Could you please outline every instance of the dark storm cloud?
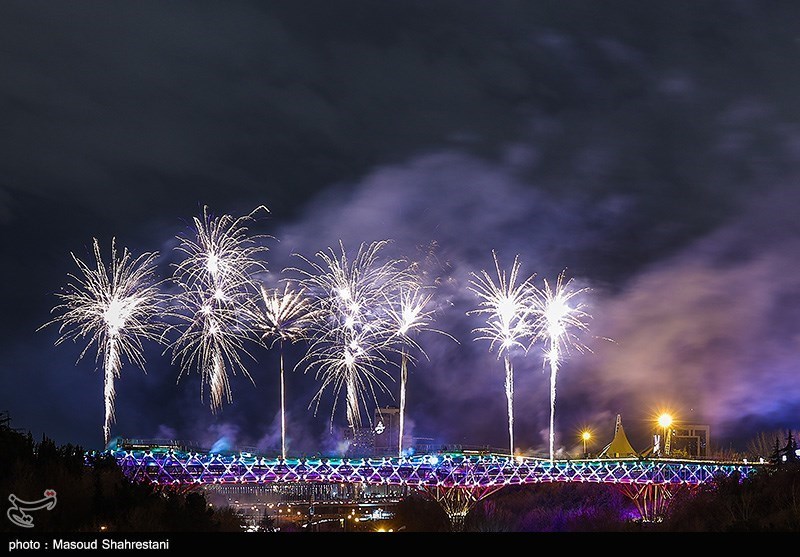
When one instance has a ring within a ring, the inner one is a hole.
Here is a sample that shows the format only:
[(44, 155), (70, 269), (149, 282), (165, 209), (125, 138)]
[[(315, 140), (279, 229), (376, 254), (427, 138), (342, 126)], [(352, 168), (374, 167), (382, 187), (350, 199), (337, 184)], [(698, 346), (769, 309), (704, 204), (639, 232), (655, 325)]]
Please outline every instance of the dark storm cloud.
[[(792, 116), (794, 41), (786, 30), (797, 15), (788, 10), (759, 12), (745, 3), (720, 3), (714, 20), (699, 5), (647, 10), (631, 2), (601, 10), (594, 5), (495, 3), (491, 10), (459, 3), (405, 3), (401, 5), (349, 2), (334, 6), (321, 2), (266, 6), (255, 3), (157, 3), (113, 4), (92, 1), (59, 5), (31, 2), (7, 4), (0, 49), (3, 72), (4, 133), (0, 136), (4, 187), (92, 207), (107, 218), (126, 219), (149, 215), (153, 203), (182, 214), (202, 201), (244, 211), (243, 197), (261, 194), (279, 214), (293, 212), (299, 192), (307, 195), (330, 182), (357, 177), (376, 163), (401, 160), (410, 154), (451, 143), (489, 155), (509, 141), (523, 140), (540, 148), (542, 175), (551, 178), (546, 187), (575, 190), (656, 188), (656, 204), (675, 189), (701, 203), (716, 195), (707, 177), (749, 172), (752, 159), (729, 166), (717, 156), (707, 160), (720, 115), (742, 99), (765, 104), (781, 119)], [(775, 132), (743, 120), (739, 136), (730, 139), (753, 156), (770, 154)], [(604, 159), (608, 151), (625, 153), (625, 160), (610, 166)]]
[[(434, 335), (424, 339), (430, 359), (413, 372), (409, 395), (415, 433), (444, 440), (505, 445), (505, 407), (501, 363), (471, 336), (469, 273), (490, 266), (493, 248), (507, 265), (519, 252), (525, 272), (551, 277), (563, 268), (592, 290), (592, 333), (615, 341), (591, 341), (594, 354), (576, 355), (559, 375), (558, 440), (568, 448), (578, 422), (613, 425), (614, 414), (624, 411), (626, 430), (644, 429), (650, 404), (664, 397), (683, 403), (725, 435), (736, 432), (739, 415), (753, 427), (787, 425), (800, 397), (790, 381), (797, 344), (794, 216), (798, 201), (794, 190), (800, 147), (798, 28), (800, 13), (794, 6), (751, 2), (671, 3), (655, 7), (636, 2), (344, 3), (166, 2), (7, 2), (0, 11), (0, 254), (7, 267), (2, 302), (2, 392), (14, 393), (6, 405), (20, 425), (88, 444), (102, 421), (99, 376), (65, 347), (52, 348), (53, 331), (36, 334), (70, 268), (69, 252), (83, 253), (95, 234), (107, 245), (112, 235), (136, 252), (160, 249), (166, 273), (175, 237), (206, 203), (216, 213), (244, 214), (264, 203), (272, 219), (257, 225), (277, 237), (267, 257), (275, 279), (296, 250), (309, 257), (342, 239), (348, 247), (388, 237), (394, 254), (415, 258), (431, 253), (442, 277), (440, 321), (462, 344)], [(271, 355), (256, 351), (255, 387), (236, 377), (233, 406), (212, 417), (200, 400), (196, 376), (175, 382), (177, 373), (155, 347), (145, 375), (127, 366), (119, 385), (118, 430), (137, 436), (167, 431), (205, 441), (236, 428), (236, 442), (253, 445), (275, 441), (276, 401), (270, 398)], [(548, 386), (539, 361), (530, 356), (517, 362), (518, 442), (539, 449), (547, 444)], [(300, 373), (292, 375), (292, 445), (313, 452), (325, 428), (309, 425), (307, 406), (315, 387)], [(43, 397), (50, 413), (36, 418)]]
[(87, 2), (61, 6), (24, 3), (8, 8), (18, 16), (5, 22), (4, 45), (5, 97), (11, 110), (6, 124), (12, 133), (4, 136), (4, 177), (10, 188), (43, 191), (52, 199), (70, 198), (116, 218), (160, 202), (174, 207), (174, 199), (192, 193), (194, 186), (207, 193), (224, 183), (243, 192), (263, 183), (234, 161), (241, 146), (250, 143), (249, 152), (270, 147), (248, 132), (247, 121), (264, 121), (256, 129), (268, 126), (270, 103), (266, 101), (271, 86), (263, 81), (265, 74), (250, 66), (265, 52), (276, 52), (275, 44), (286, 40), (278, 25), (242, 4), (225, 9), (201, 3), (178, 5)]
[[(352, 6), (332, 11), (323, 4), (264, 10), (256, 3), (154, 3), (118, 4), (83, 2), (69, 5), (10, 4), (2, 36), (3, 98), (8, 109), (2, 141), (4, 183), (13, 190), (36, 191), (54, 200), (66, 197), (114, 218), (128, 218), (132, 209), (141, 214), (154, 202), (173, 209), (196, 206), (198, 197), (236, 207), (231, 197), (269, 192), (269, 202), (289, 212), (299, 193), (362, 170), (378, 159), (395, 157), (462, 132), (479, 136), (513, 133), (515, 117), (504, 110), (505, 102), (486, 94), (504, 88), (503, 72), (528, 80), (518, 68), (494, 72), (489, 54), (475, 61), (456, 55), (458, 44), (438, 53), (430, 40), (417, 45), (413, 21), (405, 19), (410, 35), (397, 31), (397, 41), (375, 40), (351, 27)], [(308, 10), (313, 10), (333, 33), (308, 33)], [(383, 18), (388, 25), (394, 8), (370, 6), (389, 13)], [(476, 74), (473, 62), (487, 69)]]

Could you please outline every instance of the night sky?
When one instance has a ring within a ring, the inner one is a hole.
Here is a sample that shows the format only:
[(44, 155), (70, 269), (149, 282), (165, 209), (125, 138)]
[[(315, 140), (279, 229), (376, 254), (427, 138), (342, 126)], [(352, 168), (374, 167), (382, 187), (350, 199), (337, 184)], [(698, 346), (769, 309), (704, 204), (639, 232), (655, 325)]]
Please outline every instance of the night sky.
[[(0, 257), (3, 263), (0, 332), (0, 410), (9, 410), (15, 427), (89, 448), (102, 447), (102, 376), (91, 353), (75, 364), (84, 344), (55, 344), (58, 327), (42, 327), (75, 266), (69, 253), (88, 260), (93, 237), (109, 255), (111, 239), (135, 253), (158, 251), (160, 276), (168, 277), (179, 256), (174, 247), (206, 205), (212, 214), (243, 216), (262, 204), (270, 210), (251, 223), (253, 233), (272, 235), (264, 258), (273, 281), (289, 266), (341, 242), (351, 251), (364, 242), (391, 240), (388, 256), (433, 260), (442, 285), (435, 325), (460, 341), (430, 333), (417, 338), (429, 356), (410, 370), (407, 423), (412, 435), (446, 443), (507, 447), (508, 437), (503, 362), (470, 332), (481, 320), (466, 314), (478, 301), (467, 288), (471, 273), (493, 269), (492, 249), (506, 267), (519, 255), (522, 275), (553, 279), (562, 269), (588, 292), (582, 297), (591, 315), (586, 353), (572, 353), (557, 375), (556, 448), (575, 452), (582, 426), (596, 431), (596, 451), (610, 440), (618, 413), (634, 448), (644, 450), (658, 409), (670, 408), (681, 422), (710, 425), (712, 446), (743, 449), (758, 433), (800, 428), (800, 9), (795, 2), (475, 1), (134, 2), (5, 0), (0, 7)], [(215, 416), (201, 396), (198, 374), (181, 377), (162, 346), (148, 343), (146, 373), (126, 364), (117, 383), (115, 435), (143, 438), (167, 437), (274, 451), (280, 446), (277, 352), (253, 346), (246, 364), (256, 384), (239, 375), (232, 378), (233, 402)], [(319, 384), (301, 368), (287, 376), (289, 453), (310, 454), (333, 451), (346, 423), (341, 410), (330, 420), (333, 399), (324, 397), (316, 414), (308, 406)], [(538, 351), (515, 357), (515, 437), (518, 450), (547, 454), (550, 410), (549, 379)], [(286, 352), (291, 366), (303, 355), (302, 344)]]

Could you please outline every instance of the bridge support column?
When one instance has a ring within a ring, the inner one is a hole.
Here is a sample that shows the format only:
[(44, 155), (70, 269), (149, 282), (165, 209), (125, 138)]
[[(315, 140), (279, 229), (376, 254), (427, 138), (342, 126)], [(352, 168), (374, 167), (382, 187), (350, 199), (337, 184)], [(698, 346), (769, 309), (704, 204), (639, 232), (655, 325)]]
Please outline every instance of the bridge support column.
[(617, 484), (623, 493), (631, 499), (635, 505), (643, 521), (648, 522), (659, 522), (664, 518), (675, 495), (686, 486), (679, 484), (659, 483), (637, 484), (629, 483), (631, 484)]
[(477, 503), (502, 488), (503, 484), (491, 486), (455, 486), (451, 487), (437, 486), (423, 486), (419, 489), (436, 501), (443, 509), (451, 521), (451, 530), (455, 532), (463, 532), (466, 516)]

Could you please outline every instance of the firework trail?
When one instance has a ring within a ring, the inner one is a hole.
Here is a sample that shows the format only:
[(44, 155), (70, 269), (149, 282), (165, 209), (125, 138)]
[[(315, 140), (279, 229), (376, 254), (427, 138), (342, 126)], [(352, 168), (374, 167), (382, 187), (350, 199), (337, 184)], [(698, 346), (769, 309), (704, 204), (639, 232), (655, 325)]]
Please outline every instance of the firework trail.
[(323, 392), (330, 388), (334, 394), (334, 404), (331, 416), (332, 424), (340, 392), (344, 389), (348, 424), (354, 431), (361, 426), (361, 406), (368, 406), (368, 397), (377, 404), (377, 391), (389, 392), (382, 377), (391, 377), (385, 369), (390, 363), (386, 356), (393, 332), (385, 301), (392, 298), (394, 291), (410, 280), (399, 260), (381, 260), (381, 251), (389, 241), (378, 241), (367, 245), (361, 244), (355, 257), (350, 260), (341, 241), (339, 254), (332, 248), (316, 253), (318, 263), (296, 253), (306, 264), (307, 269), (288, 269), (300, 273), (300, 285), (311, 296), (315, 315), (309, 330), (309, 349), (300, 364), (306, 364), (306, 371), (314, 369), (321, 386), (313, 400), (317, 409)]
[(516, 347), (527, 351), (522, 341), (530, 336), (532, 332), (531, 324), (528, 320), (532, 275), (518, 284), (519, 260), (516, 256), (509, 273), (501, 269), (495, 252), (493, 252), (497, 281), (485, 269), (479, 274), (473, 273), (469, 288), (480, 298), (479, 308), (467, 314), (486, 314), (486, 326), (476, 329), (472, 332), (478, 335), (474, 340), (490, 340), (490, 352), (497, 347), (498, 357), (504, 356), (506, 374), (505, 385), (507, 399), (510, 447), (510, 455), (514, 455), (513, 416), (513, 370), (510, 351)]
[(458, 342), (454, 337), (440, 330), (431, 327), (435, 311), (430, 307), (433, 296), (429, 289), (422, 285), (418, 277), (411, 272), (410, 279), (402, 284), (398, 292), (393, 292), (393, 297), (386, 300), (388, 312), (394, 326), (393, 338), (396, 342), (396, 348), (400, 353), (401, 360), (400, 371), (399, 443), (398, 456), (402, 457), (403, 451), (404, 420), (406, 401), (406, 388), (408, 369), (408, 364), (414, 361), (411, 351), (418, 352), (427, 358), (427, 355), (413, 337), (418, 333), (424, 331), (430, 331), (442, 334)]
[(107, 267), (102, 260), (98, 239), (93, 239), (94, 266), (90, 266), (71, 254), (82, 275), (68, 275), (72, 280), (58, 297), (64, 302), (51, 310), (64, 312), (42, 327), (60, 322), (58, 344), (69, 339), (75, 341), (88, 338), (88, 342), (78, 357), (79, 362), (93, 345), (97, 346), (96, 362), (102, 361), (104, 377), (104, 395), (105, 417), (103, 429), (105, 447), (109, 443), (111, 426), (115, 419), (115, 379), (120, 377), (123, 357), (145, 372), (142, 340), (159, 340), (164, 327), (156, 318), (162, 311), (159, 283), (155, 278), (155, 263), (158, 253), (146, 253), (134, 258), (126, 248), (118, 259), (114, 238), (112, 238), (110, 263)]
[(290, 283), (286, 282), (282, 291), (278, 289), (267, 290), (262, 284), (261, 291), (263, 306), (260, 307), (256, 323), (264, 341), (269, 343), (268, 348), (272, 348), (276, 342), (279, 346), (280, 370), (281, 416), (281, 458), (286, 459), (285, 391), (283, 347), (285, 343), (294, 343), (306, 339), (306, 329), (311, 323), (314, 318), (314, 313), (304, 291), (295, 289)]
[(544, 344), (544, 365), (550, 368), (550, 426), (549, 445), (550, 461), (554, 459), (554, 422), (556, 391), (556, 378), (560, 363), (572, 348), (582, 352), (588, 349), (579, 340), (577, 333), (588, 329), (585, 319), (589, 317), (581, 303), (570, 305), (575, 297), (589, 289), (572, 289), (572, 278), (564, 282), (564, 270), (558, 275), (554, 288), (545, 278), (542, 288), (535, 288), (532, 309), (536, 324), (533, 340), (542, 340)]
[(202, 376), (201, 394), (207, 385), (211, 409), (215, 413), (221, 409), (223, 402), (232, 402), (228, 371), (234, 374), (238, 371), (253, 381), (242, 362), (242, 354), (250, 355), (245, 348), (245, 341), (250, 339), (250, 323), (255, 317), (252, 300), (257, 291), (256, 274), (267, 269), (257, 258), (258, 254), (267, 250), (248, 234), (246, 224), (260, 207), (244, 217), (234, 218), (228, 215), (212, 218), (208, 214), (208, 208), (204, 207), (203, 218), (193, 217), (194, 233), (189, 237), (178, 236), (179, 244), (175, 249), (185, 257), (174, 269), (173, 280), (182, 289), (172, 314), (186, 324), (173, 346), (173, 363), (180, 363), (181, 375), (196, 367)]

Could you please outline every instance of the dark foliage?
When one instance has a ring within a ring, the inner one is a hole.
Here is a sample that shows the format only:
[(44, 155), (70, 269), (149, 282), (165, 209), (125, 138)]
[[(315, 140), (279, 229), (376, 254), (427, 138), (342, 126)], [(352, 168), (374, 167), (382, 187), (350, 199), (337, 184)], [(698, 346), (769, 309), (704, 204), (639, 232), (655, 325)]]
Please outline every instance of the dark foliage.
[(627, 531), (637, 528), (630, 520), (635, 514), (635, 509), (631, 501), (613, 486), (600, 484), (568, 483), (552, 483), (527, 486), (509, 486), (478, 504), (467, 517), (465, 527), (466, 531), (509, 532), (580, 532)]
[(666, 531), (729, 532), (800, 532), (800, 464), (795, 460), (781, 465), (763, 469), (749, 477), (743, 479), (736, 476), (721, 477), (692, 491), (688, 491), (679, 495), (670, 507), (669, 513), (657, 528)]
[(392, 522), (394, 531), (419, 532), (448, 532), (451, 528), (450, 521), (440, 505), (434, 501), (419, 493), (412, 493), (401, 501), (395, 508), (395, 517)]
[[(722, 475), (697, 488), (677, 490), (666, 514), (659, 522), (642, 522), (633, 502), (614, 485), (574, 483), (560, 483), (508, 486), (476, 504), (467, 516), (464, 527), (467, 532), (800, 532), (800, 462), (789, 457), (782, 464), (768, 467), (746, 478)], [(416, 494), (399, 504), (395, 525), (414, 532), (442, 532), (450, 529), (442, 510), (435, 502)], [(793, 447), (794, 440), (790, 439), (786, 446)]]
[[(57, 504), (52, 510), (31, 511), (37, 532), (158, 532), (241, 531), (241, 520), (231, 509), (210, 508), (204, 494), (196, 492), (182, 493), (147, 484), (130, 482), (122, 473), (113, 457), (101, 454), (92, 456), (86, 460), (84, 449), (73, 445), (58, 446), (50, 439), (44, 436), (40, 443), (35, 443), (30, 434), (23, 434), (0, 423), (0, 495), (13, 494), (21, 500), (30, 501), (41, 499), (46, 489), (56, 490)], [(4, 519), (0, 531), (17, 531), (21, 529)]]

